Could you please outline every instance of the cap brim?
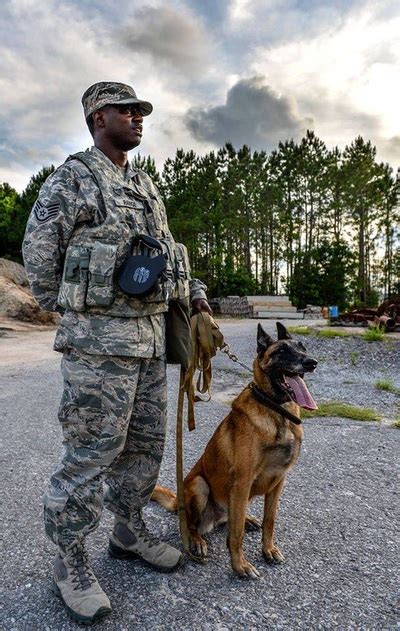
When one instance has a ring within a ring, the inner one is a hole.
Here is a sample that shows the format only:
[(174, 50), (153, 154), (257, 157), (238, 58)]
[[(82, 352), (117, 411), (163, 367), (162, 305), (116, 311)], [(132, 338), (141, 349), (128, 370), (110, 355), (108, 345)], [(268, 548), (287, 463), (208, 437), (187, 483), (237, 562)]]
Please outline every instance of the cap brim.
[(142, 116), (146, 116), (152, 113), (153, 109), (152, 103), (138, 99), (128, 98), (130, 99), (126, 99), (107, 103), (110, 105), (121, 105), (136, 104), (140, 105)]

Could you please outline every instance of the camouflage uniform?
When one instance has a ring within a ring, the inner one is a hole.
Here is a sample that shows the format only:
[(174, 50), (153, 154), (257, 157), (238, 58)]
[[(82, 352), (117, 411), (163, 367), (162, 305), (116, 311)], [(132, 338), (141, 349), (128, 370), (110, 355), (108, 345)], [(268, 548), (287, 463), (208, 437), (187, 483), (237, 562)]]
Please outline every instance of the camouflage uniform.
[[(23, 248), (25, 266), (33, 293), (43, 309), (54, 310), (60, 302), (67, 306), (56, 335), (54, 349), (64, 353), (62, 364), (64, 387), (59, 413), (64, 436), (65, 454), (53, 474), (45, 500), (45, 516), (46, 532), (63, 551), (81, 540), (98, 525), (103, 503), (103, 481), (107, 483), (105, 505), (117, 515), (127, 518), (147, 503), (157, 479), (163, 451), (166, 423), (165, 311), (169, 308), (166, 300), (146, 301), (120, 296), (112, 278), (113, 301), (106, 306), (81, 303), (76, 309), (67, 304), (61, 287), (67, 246), (73, 251), (74, 243), (82, 244), (93, 228), (92, 247), (98, 242), (97, 233), (107, 244), (112, 237), (117, 244), (122, 216), (125, 232), (119, 241), (125, 241), (117, 251), (116, 268), (126, 254), (130, 239), (139, 231), (160, 238), (160, 231), (171, 240), (162, 199), (147, 174), (129, 167), (125, 170), (117, 167), (95, 146), (88, 152), (114, 190), (119, 206), (113, 209), (125, 213), (113, 224), (104, 224), (104, 215), (113, 199), (105, 199), (96, 179), (84, 163), (74, 156), (55, 171), (44, 184), (28, 221)], [(190, 299), (205, 298), (205, 286), (198, 280), (190, 279)]]

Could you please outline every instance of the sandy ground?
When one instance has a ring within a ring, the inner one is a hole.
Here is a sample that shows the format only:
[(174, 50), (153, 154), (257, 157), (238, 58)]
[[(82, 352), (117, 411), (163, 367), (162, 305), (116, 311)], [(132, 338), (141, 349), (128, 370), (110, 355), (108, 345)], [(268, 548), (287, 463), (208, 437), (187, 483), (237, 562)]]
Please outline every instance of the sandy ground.
[(23, 332), (9, 331), (0, 340), (0, 366), (25, 365), (27, 366), (39, 363), (45, 360), (52, 359), (61, 355), (52, 350), (52, 346), (55, 334), (55, 330), (43, 330), (41, 331), (25, 331)]

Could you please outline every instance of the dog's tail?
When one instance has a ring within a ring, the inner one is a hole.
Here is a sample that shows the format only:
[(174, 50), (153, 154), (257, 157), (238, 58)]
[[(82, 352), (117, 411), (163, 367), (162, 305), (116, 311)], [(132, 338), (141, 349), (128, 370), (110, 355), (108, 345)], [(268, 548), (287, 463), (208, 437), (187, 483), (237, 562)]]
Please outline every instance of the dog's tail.
[(171, 512), (177, 512), (177, 498), (176, 494), (169, 489), (158, 485), (156, 485), (150, 499), (156, 502), (160, 505), (167, 510)]

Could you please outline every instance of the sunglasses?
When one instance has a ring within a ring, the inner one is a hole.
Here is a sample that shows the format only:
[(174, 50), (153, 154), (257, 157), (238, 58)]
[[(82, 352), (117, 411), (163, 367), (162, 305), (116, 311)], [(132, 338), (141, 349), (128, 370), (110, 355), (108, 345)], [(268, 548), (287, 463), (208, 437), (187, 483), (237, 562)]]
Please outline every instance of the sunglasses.
[(114, 104), (109, 106), (110, 107), (117, 110), (121, 115), (130, 116), (134, 117), (132, 116), (142, 115), (142, 113), (140, 105), (136, 104), (132, 104), (120, 105)]

